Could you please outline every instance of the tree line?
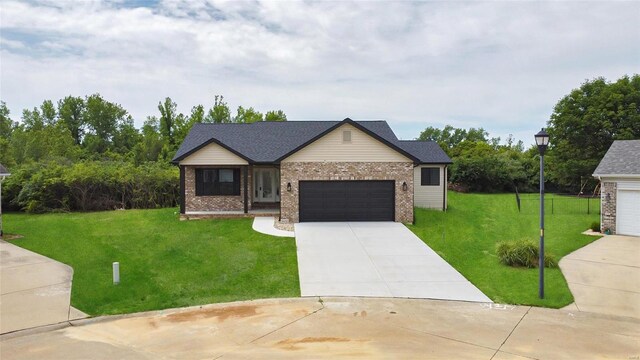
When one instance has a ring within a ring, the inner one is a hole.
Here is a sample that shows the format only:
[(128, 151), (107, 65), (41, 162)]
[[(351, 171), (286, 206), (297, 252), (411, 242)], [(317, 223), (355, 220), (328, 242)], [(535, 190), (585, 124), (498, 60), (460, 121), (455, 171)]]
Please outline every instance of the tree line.
[[(147, 117), (141, 128), (135, 128), (132, 116), (120, 105), (106, 100), (99, 93), (83, 97), (68, 96), (55, 102), (46, 99), (40, 106), (24, 110), (19, 121), (13, 121), (5, 103), (0, 101), (0, 162), (9, 168), (13, 175), (3, 183), (3, 208), (33, 212), (165, 207), (176, 205), (178, 200), (179, 173), (176, 167), (168, 163), (193, 125), (197, 123), (250, 123), (258, 121), (286, 121), (287, 117), (282, 110), (269, 111), (263, 114), (252, 107), (239, 107), (233, 116), (223, 96), (215, 96), (210, 109), (200, 105), (193, 106), (189, 114), (178, 113), (176, 103), (169, 98), (159, 102), (157, 114)], [(547, 124), (547, 130), (551, 137), (551, 144), (546, 157), (546, 185), (549, 190), (574, 193), (592, 191), (596, 184), (591, 175), (614, 140), (640, 139), (640, 76), (636, 74), (610, 82), (603, 78), (588, 80), (558, 101)], [(517, 187), (521, 192), (536, 191), (539, 185), (539, 156), (536, 146), (525, 148), (523, 143), (510, 137), (501, 142), (501, 138), (493, 138), (482, 128), (463, 129), (447, 126), (441, 129), (430, 127), (421, 132), (417, 139), (436, 141), (453, 160), (449, 180), (454, 189), (478, 192), (511, 192)]]
[[(549, 190), (576, 194), (582, 191), (585, 195), (593, 192), (598, 182), (591, 175), (614, 140), (640, 139), (640, 75), (625, 76), (612, 83), (601, 77), (586, 81), (578, 88), (573, 90), (555, 105), (546, 129), (550, 136), (550, 146), (545, 155), (545, 184)], [(428, 127), (420, 134), (419, 140), (436, 140), (453, 160), (449, 179), (454, 188), (468, 191), (485, 192), (497, 192), (514, 191), (516, 187), (521, 191), (535, 191), (539, 186), (539, 152), (535, 145), (525, 149), (521, 141), (514, 143), (512, 136), (502, 145), (499, 138), (489, 138), (489, 134), (482, 128), (459, 129), (448, 125), (441, 129)]]
[(40, 105), (31, 109), (24, 109), (19, 121), (13, 120), (5, 102), (0, 102), (0, 162), (13, 172), (3, 185), (3, 208), (33, 212), (88, 210), (106, 210), (118, 208), (148, 208), (174, 206), (178, 201), (179, 174), (177, 168), (168, 163), (193, 125), (197, 123), (250, 123), (260, 121), (287, 121), (286, 114), (281, 110), (268, 111), (264, 114), (251, 107), (239, 106), (234, 117), (223, 96), (216, 95), (211, 107), (207, 109), (202, 105), (193, 106), (190, 113), (186, 115), (178, 112), (176, 103), (168, 97), (158, 103), (158, 114), (147, 117), (140, 129), (136, 128), (132, 116), (119, 104), (106, 100), (99, 93), (83, 97), (69, 96), (57, 101), (46, 100)]

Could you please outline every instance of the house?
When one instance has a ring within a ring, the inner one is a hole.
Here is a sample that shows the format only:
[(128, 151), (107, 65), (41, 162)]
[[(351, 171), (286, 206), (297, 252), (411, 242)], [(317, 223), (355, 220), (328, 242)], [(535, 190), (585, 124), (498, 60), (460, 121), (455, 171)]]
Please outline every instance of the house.
[(447, 209), (447, 166), (452, 162), (436, 142), (399, 140), (385, 121), (354, 121), (348, 118), (342, 121), (310, 121), (260, 122), (249, 124), (196, 124), (182, 143), (172, 162), (180, 167), (181, 197), (180, 211), (184, 218), (212, 215), (248, 215), (271, 210), (285, 224), (307, 221), (384, 221), (413, 222), (413, 206), (443, 210)]
[(640, 140), (616, 140), (611, 146), (592, 175), (601, 181), (601, 230), (608, 230), (613, 234), (640, 236)]

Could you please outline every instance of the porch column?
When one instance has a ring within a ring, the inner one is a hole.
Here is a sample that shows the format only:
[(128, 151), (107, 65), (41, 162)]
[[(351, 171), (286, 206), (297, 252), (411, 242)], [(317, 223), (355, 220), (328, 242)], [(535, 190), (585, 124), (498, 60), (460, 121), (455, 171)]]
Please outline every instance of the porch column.
[(248, 191), (248, 165), (247, 165), (243, 167), (243, 175), (244, 201), (244, 214), (248, 213), (248, 198), (249, 200)]

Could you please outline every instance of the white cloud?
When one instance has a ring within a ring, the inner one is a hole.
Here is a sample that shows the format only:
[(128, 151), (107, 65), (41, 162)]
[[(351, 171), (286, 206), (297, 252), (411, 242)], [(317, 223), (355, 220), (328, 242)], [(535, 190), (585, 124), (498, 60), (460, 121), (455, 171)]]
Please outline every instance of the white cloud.
[(640, 60), (639, 28), (640, 3), (536, 3), (328, 2), (266, 2), (165, 0), (153, 8), (125, 6), (127, 2), (1, 2), (0, 94), (17, 119), (22, 108), (35, 106), (43, 100), (98, 92), (128, 109), (140, 125), (146, 116), (157, 113), (157, 102), (170, 95), (185, 113), (198, 102), (209, 106), (214, 94), (224, 94), (232, 107), (242, 104), (262, 110), (283, 109), (291, 119), (338, 119), (346, 117), (388, 119), (401, 137), (414, 138), (426, 125), (480, 126), (499, 136), (533, 133), (546, 122), (556, 101), (586, 79), (602, 75), (612, 80), (637, 71)]

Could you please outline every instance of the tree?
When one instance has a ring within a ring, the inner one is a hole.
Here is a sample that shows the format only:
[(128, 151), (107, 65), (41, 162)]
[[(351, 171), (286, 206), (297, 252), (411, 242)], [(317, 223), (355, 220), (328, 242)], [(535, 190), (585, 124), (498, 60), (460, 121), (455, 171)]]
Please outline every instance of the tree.
[(189, 115), (189, 120), (192, 124), (199, 123), (203, 123), (205, 118), (205, 113), (204, 108), (201, 104), (196, 106), (192, 107), (190, 117)]
[(15, 126), (13, 122), (10, 117), (10, 112), (6, 105), (6, 104), (3, 100), (0, 104), (0, 163), (10, 167), (14, 165), (14, 161), (11, 150), (10, 143), (10, 139), (14, 126)]
[(41, 110), (42, 118), (45, 124), (50, 125), (54, 125), (57, 121), (57, 112), (55, 107), (52, 101), (50, 100), (45, 100), (42, 104), (40, 108)]
[(140, 132), (136, 129), (132, 116), (127, 117), (118, 123), (117, 130), (113, 137), (113, 150), (121, 154), (126, 154), (130, 152), (134, 147), (141, 139)]
[(287, 121), (287, 118), (285, 114), (282, 110), (278, 110), (276, 111), (267, 111), (267, 112), (264, 117), (264, 121)]
[(74, 139), (75, 144), (80, 145), (82, 141), (86, 126), (84, 115), (85, 109), (85, 102), (83, 98), (79, 97), (68, 96), (63, 99), (58, 101), (58, 112), (60, 120), (68, 129)]
[(234, 122), (239, 123), (252, 123), (256, 122), (263, 121), (263, 115), (252, 107), (246, 109), (241, 106), (239, 106), (237, 110), (237, 114), (233, 120)]
[(229, 108), (222, 95), (215, 95), (214, 100), (214, 105), (208, 112), (206, 118), (205, 116), (204, 122), (211, 123), (231, 123), (231, 117)]
[(120, 123), (124, 122), (127, 118), (127, 111), (123, 109), (120, 105), (106, 101), (97, 93), (86, 98), (86, 107), (84, 117), (88, 126), (89, 133), (85, 138), (85, 143), (86, 147), (90, 152), (97, 153), (103, 153), (108, 150), (112, 149), (112, 145), (113, 137), (118, 130)]
[(33, 110), (25, 109), (23, 111), (21, 119), (25, 127), (25, 130), (40, 130), (45, 126), (44, 121), (39, 109), (36, 107), (34, 107)]
[(147, 118), (142, 128), (142, 140), (136, 144), (134, 148), (134, 159), (137, 165), (146, 162), (154, 162), (159, 160), (159, 156), (163, 148), (164, 143), (160, 136), (158, 129), (159, 127), (159, 122), (157, 118), (152, 116)]
[(601, 77), (583, 83), (578, 89), (574, 89), (557, 103), (548, 123), (548, 131), (551, 141), (549, 154), (550, 168), (550, 179), (566, 190), (579, 192), (583, 179), (591, 179), (591, 175), (614, 140), (635, 139), (640, 138), (640, 75), (624, 76), (612, 84)]
[(175, 145), (175, 140), (173, 134), (177, 116), (176, 112), (177, 104), (167, 97), (163, 104), (161, 101), (158, 105), (158, 108), (161, 114), (160, 119), (160, 133), (167, 143), (171, 146)]
[(455, 128), (451, 125), (447, 125), (442, 129), (435, 128), (430, 126), (423, 130), (417, 140), (424, 141), (435, 141), (440, 145), (447, 154), (451, 155), (454, 148), (455, 148), (464, 141), (475, 142), (480, 142), (487, 143), (488, 132), (481, 128), (471, 128), (467, 130), (459, 128)]

